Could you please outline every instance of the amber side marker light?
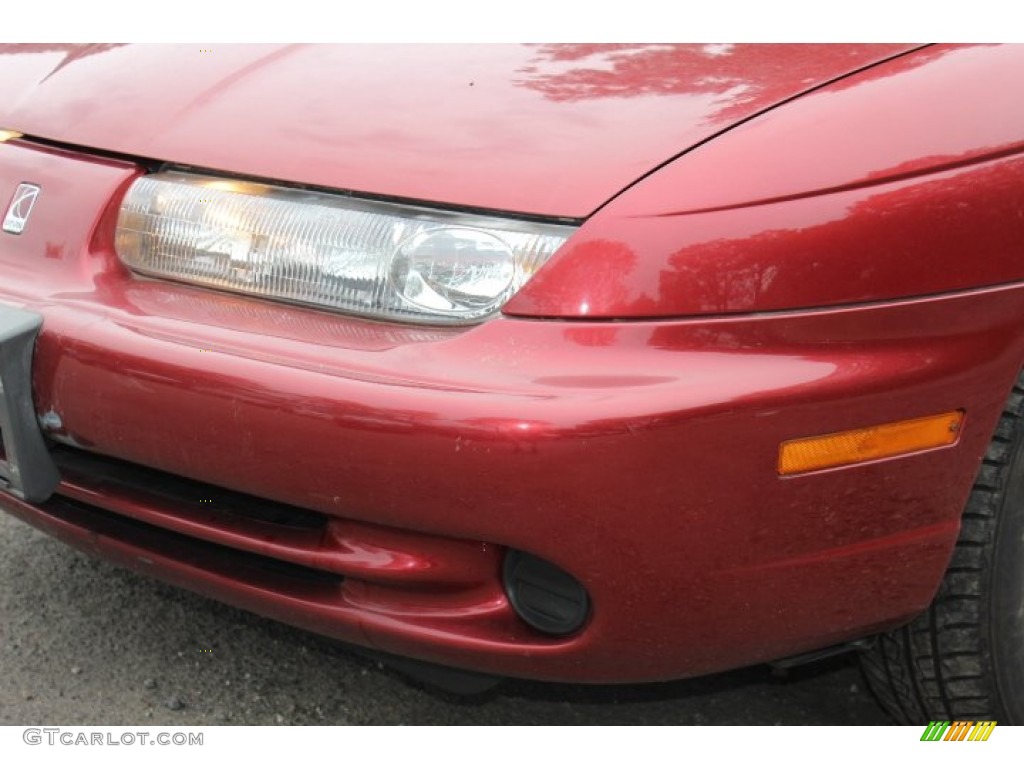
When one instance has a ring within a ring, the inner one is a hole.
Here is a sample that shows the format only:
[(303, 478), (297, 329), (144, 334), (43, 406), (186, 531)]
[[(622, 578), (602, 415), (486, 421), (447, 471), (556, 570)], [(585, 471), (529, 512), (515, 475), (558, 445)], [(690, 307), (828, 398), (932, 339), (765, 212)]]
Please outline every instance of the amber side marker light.
[(21, 138), (23, 134), (18, 132), (0, 128), (0, 143), (15, 139)]
[(783, 476), (897, 456), (952, 445), (958, 440), (965, 413), (959, 410), (941, 414), (825, 435), (786, 441), (780, 445), (778, 472)]

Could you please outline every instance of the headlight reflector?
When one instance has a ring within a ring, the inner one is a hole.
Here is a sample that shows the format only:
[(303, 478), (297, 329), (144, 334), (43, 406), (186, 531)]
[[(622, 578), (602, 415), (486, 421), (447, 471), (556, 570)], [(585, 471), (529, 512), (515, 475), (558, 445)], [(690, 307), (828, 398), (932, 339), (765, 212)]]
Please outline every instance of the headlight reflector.
[(498, 311), (567, 239), (573, 227), (371, 201), (344, 196), (177, 172), (163, 172), (142, 177), (132, 185), (120, 207), (115, 242), (117, 253), (125, 264), (140, 273), (258, 296), (390, 320), (437, 323), (476, 322)]

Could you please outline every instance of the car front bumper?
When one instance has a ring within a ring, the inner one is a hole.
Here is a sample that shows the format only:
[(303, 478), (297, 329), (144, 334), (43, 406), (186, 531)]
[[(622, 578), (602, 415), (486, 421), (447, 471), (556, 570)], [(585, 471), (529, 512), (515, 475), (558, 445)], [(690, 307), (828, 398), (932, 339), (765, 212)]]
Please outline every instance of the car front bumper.
[[(112, 252), (113, 202), (138, 171), (133, 164), (14, 143), (0, 146), (0, 182), (8, 189), (29, 177), (45, 194), (24, 234), (0, 241), (0, 301), (44, 316), (33, 363), (34, 402), (62, 477), (56, 495), (38, 505), (0, 495), (0, 507), (68, 542), (154, 576), (310, 630), (389, 653), (498, 674), (565, 681), (620, 682), (678, 678), (801, 653), (896, 626), (927, 606), (950, 557), (964, 503), (1024, 349), (1016, 319), (1024, 308), (1024, 288), (1011, 286), (901, 302), (806, 312), (667, 321), (577, 322), (499, 318), (469, 329), (409, 329), (131, 276)], [(775, 464), (782, 441), (956, 409), (967, 412), (964, 428), (954, 447), (782, 479)], [(575, 576), (587, 588), (593, 608), (583, 629), (567, 637), (546, 637), (515, 617), (501, 583), (502, 556), (509, 547), (545, 558)]]

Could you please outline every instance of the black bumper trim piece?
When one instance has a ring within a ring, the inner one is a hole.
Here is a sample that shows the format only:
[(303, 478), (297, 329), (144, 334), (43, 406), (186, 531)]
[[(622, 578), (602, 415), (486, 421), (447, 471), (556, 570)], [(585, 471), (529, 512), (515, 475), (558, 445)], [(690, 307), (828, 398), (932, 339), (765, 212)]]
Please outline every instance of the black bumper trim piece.
[(59, 473), (49, 453), (37, 422), (32, 397), (32, 361), (35, 339), (42, 325), (43, 317), (37, 313), (0, 304), (0, 437), (3, 447), (3, 456), (0, 460), (0, 492), (6, 492), (29, 502), (37, 503), (47, 500), (56, 489), (60, 479)]

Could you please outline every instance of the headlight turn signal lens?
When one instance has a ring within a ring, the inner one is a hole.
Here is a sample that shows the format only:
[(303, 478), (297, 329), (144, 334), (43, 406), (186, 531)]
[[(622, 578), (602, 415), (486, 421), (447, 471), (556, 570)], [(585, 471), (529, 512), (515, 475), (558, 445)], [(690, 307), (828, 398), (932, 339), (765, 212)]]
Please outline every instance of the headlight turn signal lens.
[(780, 446), (778, 469), (779, 475), (788, 475), (888, 458), (954, 444), (958, 440), (965, 413), (958, 410), (937, 415), (885, 424), (826, 435), (787, 441)]
[(572, 227), (356, 199), (351, 197), (178, 172), (165, 172), (141, 177), (131, 186), (120, 208), (115, 241), (116, 253), (127, 266), (143, 274), (382, 319), (427, 323), (467, 323), (481, 320), (498, 311), (570, 236)]

